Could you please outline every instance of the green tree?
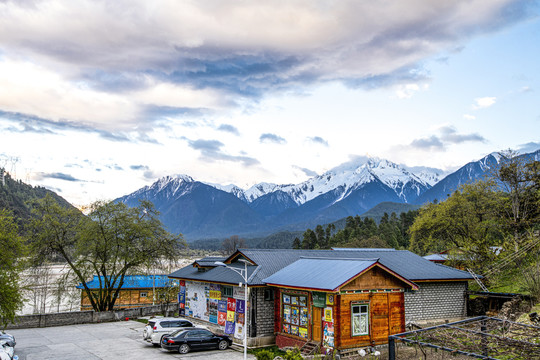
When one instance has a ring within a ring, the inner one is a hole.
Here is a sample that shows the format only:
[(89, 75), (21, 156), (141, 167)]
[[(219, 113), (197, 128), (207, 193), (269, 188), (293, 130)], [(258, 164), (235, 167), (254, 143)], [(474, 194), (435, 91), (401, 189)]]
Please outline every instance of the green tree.
[[(36, 203), (34, 210), (35, 218), (32, 224), (33, 235), (31, 241), (35, 257), (41, 259), (45, 256), (57, 256), (66, 261), (82, 286), (94, 310), (104, 311), (113, 309), (126, 275), (163, 258), (174, 258), (178, 253), (179, 247), (185, 245), (181, 236), (172, 235), (167, 232), (158, 218), (158, 213), (150, 202), (142, 201), (138, 207), (128, 208), (124, 203), (104, 202), (100, 201), (90, 205), (88, 218), (84, 217), (74, 209), (64, 208), (48, 196)], [(98, 275), (100, 285), (98, 290), (90, 290), (85, 283), (94, 275)]]
[(461, 261), (465, 261), (468, 266), (480, 274), (494, 259), (495, 255), (491, 247), (502, 245), (504, 234), (498, 222), (498, 212), (497, 207), (500, 195), (493, 190), (493, 183), (480, 181), (473, 184), (464, 185), (447, 199), (437, 204), (429, 204), (421, 209), (420, 213), (411, 227), (411, 241), (410, 248), (414, 252), (424, 255), (430, 252), (439, 252), (443, 250), (459, 250)]
[(18, 234), (18, 227), (11, 213), (4, 209), (0, 209), (0, 305), (0, 320), (2, 327), (13, 322), (15, 317), (16, 311), (22, 307), (23, 300), (20, 287), (20, 272), (22, 271), (24, 264), (22, 260), (25, 252), (25, 248), (21, 239)]
[(297, 237), (295, 237), (294, 241), (293, 239), (292, 248), (295, 249), (300, 249), (301, 247), (301, 242), (299, 238)]

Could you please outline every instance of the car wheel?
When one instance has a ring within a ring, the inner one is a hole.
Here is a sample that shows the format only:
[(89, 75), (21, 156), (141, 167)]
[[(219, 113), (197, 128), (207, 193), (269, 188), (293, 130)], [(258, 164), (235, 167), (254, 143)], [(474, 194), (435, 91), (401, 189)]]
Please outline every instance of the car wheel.
[(188, 353), (190, 350), (190, 348), (188, 344), (181, 344), (179, 347), (179, 353), (184, 354)]
[(224, 340), (221, 340), (218, 344), (219, 351), (220, 350), (224, 350), (228, 348), (228, 342)]

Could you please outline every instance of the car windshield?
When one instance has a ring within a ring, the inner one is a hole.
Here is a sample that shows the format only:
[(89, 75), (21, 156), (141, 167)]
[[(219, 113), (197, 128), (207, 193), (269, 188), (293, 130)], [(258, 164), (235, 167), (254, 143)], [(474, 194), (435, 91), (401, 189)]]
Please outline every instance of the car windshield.
[(181, 334), (187, 331), (184, 329), (180, 329), (175, 331), (170, 334), (170, 337), (179, 337), (183, 335)]

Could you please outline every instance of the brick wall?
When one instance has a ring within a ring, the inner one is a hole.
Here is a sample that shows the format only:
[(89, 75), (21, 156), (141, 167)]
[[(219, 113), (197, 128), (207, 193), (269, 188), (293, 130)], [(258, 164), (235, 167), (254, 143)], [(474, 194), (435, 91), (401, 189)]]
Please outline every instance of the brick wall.
[(438, 320), (458, 318), (466, 316), (466, 297), (465, 292), (468, 286), (467, 282), (435, 282), (431, 283), (416, 283), (420, 286), (418, 291), (405, 293), (405, 313), (406, 321)]
[(281, 350), (285, 347), (293, 347), (302, 348), (302, 347), (306, 342), (307, 344), (307, 340), (302, 340), (295, 338), (289, 337), (285, 335), (281, 334), (277, 334), (276, 337), (276, 344)]

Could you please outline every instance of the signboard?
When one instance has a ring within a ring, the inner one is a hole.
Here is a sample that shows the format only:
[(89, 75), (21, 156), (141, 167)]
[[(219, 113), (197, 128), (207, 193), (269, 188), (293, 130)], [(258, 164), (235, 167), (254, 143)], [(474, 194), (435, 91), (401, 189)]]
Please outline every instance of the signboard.
[(221, 300), (221, 292), (218, 290), (211, 290), (210, 289), (209, 294), (210, 299), (214, 299)]
[(323, 308), (326, 306), (326, 293), (320, 292), (312, 292), (313, 304), (314, 307), (318, 307)]

